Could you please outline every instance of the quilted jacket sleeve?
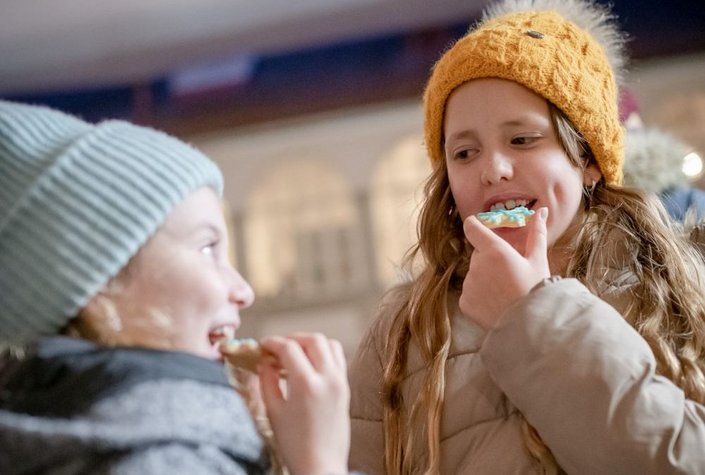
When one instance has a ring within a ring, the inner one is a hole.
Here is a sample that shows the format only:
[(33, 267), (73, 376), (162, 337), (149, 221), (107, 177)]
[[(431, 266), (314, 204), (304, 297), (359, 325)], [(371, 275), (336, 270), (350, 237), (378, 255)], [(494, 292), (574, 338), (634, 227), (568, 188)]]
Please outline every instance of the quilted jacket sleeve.
[(621, 316), (615, 309), (591, 293), (575, 279), (565, 279), (537, 289), (508, 309), (493, 330), (489, 332), (481, 350), (481, 356), (496, 382), (536, 429), (553, 452), (562, 468), (570, 474), (627, 474), (705, 473), (705, 407), (685, 398), (684, 393), (668, 379), (656, 374), (656, 361), (647, 343)]

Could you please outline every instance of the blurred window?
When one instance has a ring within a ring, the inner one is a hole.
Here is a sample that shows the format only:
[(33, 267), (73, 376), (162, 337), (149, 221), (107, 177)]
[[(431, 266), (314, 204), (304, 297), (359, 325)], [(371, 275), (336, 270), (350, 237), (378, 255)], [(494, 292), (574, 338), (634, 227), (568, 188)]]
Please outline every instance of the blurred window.
[(416, 229), (419, 207), (423, 194), (423, 185), (431, 170), (421, 138), (414, 134), (401, 140), (382, 157), (373, 175), (370, 198), (372, 213), (374, 240), (377, 258), (377, 271), (380, 282), (387, 287), (401, 280), (400, 265), (405, 253), (416, 240)]
[(245, 240), (247, 244), (248, 276), (258, 296), (268, 298), (320, 299), (326, 295), (336, 295), (354, 290), (364, 283), (366, 272), (362, 238), (359, 234), (359, 214), (351, 188), (342, 175), (325, 163), (313, 161), (292, 161), (278, 167), (270, 172), (258, 183), (249, 199), (245, 219)]

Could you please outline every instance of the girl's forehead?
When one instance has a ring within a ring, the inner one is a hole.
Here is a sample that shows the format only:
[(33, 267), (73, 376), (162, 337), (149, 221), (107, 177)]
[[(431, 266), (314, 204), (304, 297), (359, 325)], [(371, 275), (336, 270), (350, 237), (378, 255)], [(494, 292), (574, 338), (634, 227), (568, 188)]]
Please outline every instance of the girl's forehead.
[(456, 132), (452, 129), (456, 127), (464, 128), (470, 126), (484, 127), (489, 125), (509, 128), (528, 125), (543, 126), (550, 125), (550, 112), (547, 100), (524, 87), (511, 81), (499, 80), (478, 80), (468, 82), (454, 91), (446, 106), (444, 118), (444, 133), (446, 140)]
[(164, 227), (172, 228), (176, 227), (191, 226), (196, 222), (203, 221), (211, 222), (214, 218), (222, 218), (222, 208), (220, 199), (214, 190), (209, 187), (203, 187), (188, 196), (175, 206), (164, 222)]
[(464, 100), (472, 99), (476, 108), (493, 109), (500, 108), (499, 103), (512, 103), (518, 100), (539, 104), (543, 104), (547, 102), (545, 98), (526, 87), (514, 81), (497, 78), (484, 78), (482, 79), (475, 79), (464, 83), (457, 87), (449, 96), (446, 106), (453, 102), (457, 102)]

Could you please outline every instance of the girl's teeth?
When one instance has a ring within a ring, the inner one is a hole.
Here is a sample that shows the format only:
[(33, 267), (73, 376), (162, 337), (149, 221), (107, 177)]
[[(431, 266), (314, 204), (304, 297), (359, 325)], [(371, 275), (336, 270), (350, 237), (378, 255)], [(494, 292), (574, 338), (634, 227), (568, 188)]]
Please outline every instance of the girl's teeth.
[(213, 344), (234, 339), (236, 335), (236, 330), (233, 326), (225, 325), (215, 329), (209, 333), (209, 338)]
[(512, 200), (510, 199), (505, 202), (495, 203), (490, 209), (490, 211), (505, 210), (510, 210), (520, 206), (526, 206), (528, 202), (525, 200)]

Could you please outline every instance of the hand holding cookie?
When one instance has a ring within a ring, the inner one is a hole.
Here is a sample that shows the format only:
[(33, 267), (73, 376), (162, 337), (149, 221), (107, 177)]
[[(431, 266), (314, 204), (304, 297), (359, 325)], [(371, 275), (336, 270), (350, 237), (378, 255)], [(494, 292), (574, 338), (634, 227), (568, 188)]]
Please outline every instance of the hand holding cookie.
[(481, 223), (476, 216), (470, 216), (465, 220), (464, 229), (466, 237), (474, 249), (472, 254), (459, 303), (461, 312), (485, 329), (493, 327), (501, 315), (513, 302), (527, 294), (542, 279), (550, 276), (547, 252), (547, 238), (546, 221), (548, 208), (541, 208), (538, 213), (539, 219), (533, 219), (529, 222), (526, 249), (524, 256), (500, 237)]
[(296, 334), (287, 338), (271, 337), (260, 340), (264, 351), (273, 354), (287, 375), (286, 380), (281, 379), (280, 370), (268, 364), (261, 364), (259, 368), (262, 394), (281, 459), (292, 475), (302, 474), (319, 475), (334, 473), (347, 473), (347, 461), (350, 439), (349, 401), (350, 396), (347, 378), (347, 368), (342, 347), (338, 341), (329, 339), (320, 334)]

